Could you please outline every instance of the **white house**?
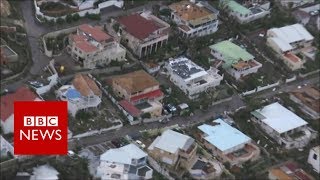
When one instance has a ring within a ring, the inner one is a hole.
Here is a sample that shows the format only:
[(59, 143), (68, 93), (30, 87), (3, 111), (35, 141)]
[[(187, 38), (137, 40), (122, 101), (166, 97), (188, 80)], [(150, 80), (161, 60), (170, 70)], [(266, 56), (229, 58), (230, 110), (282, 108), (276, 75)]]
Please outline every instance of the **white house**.
[(298, 116), (284, 107), (277, 102), (266, 106), (260, 109), (251, 112), (253, 121), (260, 125), (261, 128), (271, 137), (279, 144), (286, 148), (286, 149), (299, 148), (305, 147), (310, 141), (316, 137), (316, 131), (315, 131), (308, 127), (308, 123)]
[(251, 22), (258, 19), (262, 18), (270, 14), (270, 2), (268, 1), (264, 1), (260, 4), (261, 1), (255, 1), (255, 3), (250, 3), (253, 1), (246, 1), (246, 3), (242, 5), (237, 2), (233, 0), (220, 0), (221, 5), (227, 9), (230, 16), (233, 16), (238, 22), (242, 24)]
[(279, 28), (272, 28), (267, 31), (267, 45), (269, 46), (280, 55), (285, 64), (292, 70), (296, 70), (302, 68), (304, 63), (303, 59), (302, 59), (295, 55), (300, 52), (302, 48), (304, 48), (312, 46), (312, 41), (313, 43), (314, 37), (300, 24), (292, 24), (294, 25), (290, 25)]
[(26, 86), (22, 86), (15, 91), (17, 92), (7, 94), (1, 97), (0, 101), (1, 101), (0, 111), (1, 125), (4, 134), (13, 133), (14, 131), (14, 102), (19, 101), (41, 101), (43, 100), (39, 97), (32, 91), (27, 87)]
[[(234, 128), (221, 119), (215, 119), (212, 123), (208, 124), (204, 124), (198, 127), (201, 135), (201, 140), (206, 148), (210, 149), (214, 155), (218, 157), (222, 162), (228, 162), (232, 165), (239, 165), (250, 160), (251, 161), (255, 160), (260, 156), (260, 151), (258, 147), (252, 143), (252, 139), (241, 132), (238, 129)], [(242, 151), (242, 153), (238, 152)]]
[(100, 164), (96, 171), (96, 176), (101, 178), (102, 180), (117, 179), (141, 179), (139, 178), (147, 179), (151, 179), (153, 171), (147, 164), (147, 159), (148, 155), (138, 147), (134, 144), (131, 144), (115, 149), (110, 149), (100, 156)]
[(165, 66), (168, 71), (170, 76), (170, 80), (184, 92), (191, 99), (197, 98), (200, 93), (205, 91), (216, 86), (220, 85), (220, 83), (224, 76), (219, 75), (217, 69), (213, 68), (206, 71), (201, 67), (196, 64), (189, 59), (185, 57), (180, 57), (169, 61)]
[(227, 72), (237, 80), (245, 76), (254, 73), (256, 73), (262, 66), (263, 65), (254, 59), (256, 58), (244, 49), (237, 45), (231, 42), (226, 40), (227, 41), (222, 41), (213, 45), (212, 44), (209, 48), (211, 49), (211, 54), (216, 58), (214, 59), (223, 61), (222, 66)]
[(169, 7), (171, 10), (171, 17), (174, 22), (177, 23), (179, 31), (182, 35), (182, 36), (187, 38), (192, 37), (197, 37), (206, 35), (211, 34), (217, 31), (219, 22), (218, 17), (219, 11), (212, 7), (210, 4), (203, 2), (187, 1), (186, 0), (171, 4)]
[(93, 26), (87, 24), (83, 24), (78, 27), (76, 34), (69, 34), (69, 45), (67, 46), (67, 50), (75, 61), (79, 62), (82, 67), (92, 69), (99, 65), (105, 65), (109, 64), (112, 60), (117, 61), (125, 61), (126, 52), (125, 48), (122, 46), (109, 35), (102, 30), (101, 27)]
[(317, 173), (320, 173), (320, 146), (315, 146), (317, 147), (314, 147), (311, 149), (310, 150), (308, 158), (308, 163), (311, 164), (311, 165)]
[(56, 92), (57, 98), (64, 101), (67, 101), (68, 107), (68, 111), (72, 114), (70, 115), (75, 116), (78, 110), (93, 108), (97, 108), (102, 101), (101, 100), (102, 96), (102, 92), (93, 79), (91, 78), (87, 75), (80, 74), (76, 74), (73, 80), (71, 85), (65, 85), (59, 88)]

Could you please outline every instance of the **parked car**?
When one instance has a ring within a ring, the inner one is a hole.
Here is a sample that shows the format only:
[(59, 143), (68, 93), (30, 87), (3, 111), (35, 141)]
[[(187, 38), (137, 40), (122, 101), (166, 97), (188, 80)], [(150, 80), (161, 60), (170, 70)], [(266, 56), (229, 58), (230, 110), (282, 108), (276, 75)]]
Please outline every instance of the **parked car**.
[(145, 144), (144, 144), (139, 140), (134, 141), (142, 148), (144, 149), (146, 147)]

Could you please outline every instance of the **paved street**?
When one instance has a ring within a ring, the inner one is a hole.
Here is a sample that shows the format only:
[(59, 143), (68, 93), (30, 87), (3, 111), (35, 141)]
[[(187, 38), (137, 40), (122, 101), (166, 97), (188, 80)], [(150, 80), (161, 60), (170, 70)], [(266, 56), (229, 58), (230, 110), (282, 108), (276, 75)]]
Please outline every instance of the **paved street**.
[[(104, 142), (123, 137), (129, 134), (134, 134), (138, 133), (143, 130), (150, 129), (155, 129), (173, 125), (177, 124), (180, 126), (187, 126), (191, 125), (195, 123), (199, 123), (203, 122), (220, 114), (224, 113), (224, 111), (233, 112), (240, 108), (246, 106), (242, 100), (238, 95), (234, 95), (230, 101), (223, 102), (219, 104), (212, 106), (206, 111), (197, 110), (193, 116), (189, 117), (174, 117), (166, 124), (162, 124), (158, 122), (151, 123), (147, 124), (130, 126), (130, 125), (125, 126), (118, 130), (111, 131), (101, 134), (89, 137), (86, 137), (79, 139), (80, 144), (84, 147)], [(272, 91), (272, 88), (268, 90), (263, 91), (258, 94), (257, 97), (262, 98), (269, 98), (280, 92), (287, 92), (291, 91), (295, 89), (299, 86), (303, 86), (304, 84), (308, 84), (319, 83), (319, 77), (313, 77), (293, 82), (288, 84), (284, 84), (276, 88), (276, 91)], [(74, 144), (74, 140), (68, 144), (71, 148)]]

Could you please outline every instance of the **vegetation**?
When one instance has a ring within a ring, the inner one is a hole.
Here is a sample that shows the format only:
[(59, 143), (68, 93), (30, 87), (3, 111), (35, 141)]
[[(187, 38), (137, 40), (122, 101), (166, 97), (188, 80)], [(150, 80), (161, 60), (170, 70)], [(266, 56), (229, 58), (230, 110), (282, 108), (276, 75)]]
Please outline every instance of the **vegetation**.
[(88, 165), (88, 160), (80, 158), (76, 158), (78, 159), (67, 160), (63, 162), (62, 162), (58, 160), (50, 160), (49, 163), (51, 165), (59, 172), (59, 179), (65, 180), (72, 179), (91, 179), (91, 176), (89, 172)]
[(145, 113), (141, 115), (141, 118), (146, 119), (151, 118), (151, 114), (149, 113)]
[(86, 18), (93, 20), (100, 20), (101, 19), (100, 14), (91, 14), (87, 12), (85, 15)]

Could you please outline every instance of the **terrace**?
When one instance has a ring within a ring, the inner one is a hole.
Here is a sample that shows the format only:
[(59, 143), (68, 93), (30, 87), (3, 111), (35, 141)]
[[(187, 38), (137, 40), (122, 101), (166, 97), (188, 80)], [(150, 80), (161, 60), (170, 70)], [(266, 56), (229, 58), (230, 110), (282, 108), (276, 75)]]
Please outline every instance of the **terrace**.
[(226, 156), (231, 162), (235, 162), (239, 163), (248, 161), (249, 160), (253, 157), (257, 155), (258, 152), (259, 154), (259, 148), (251, 143), (252, 144), (246, 144), (243, 148), (231, 153), (227, 154)]

